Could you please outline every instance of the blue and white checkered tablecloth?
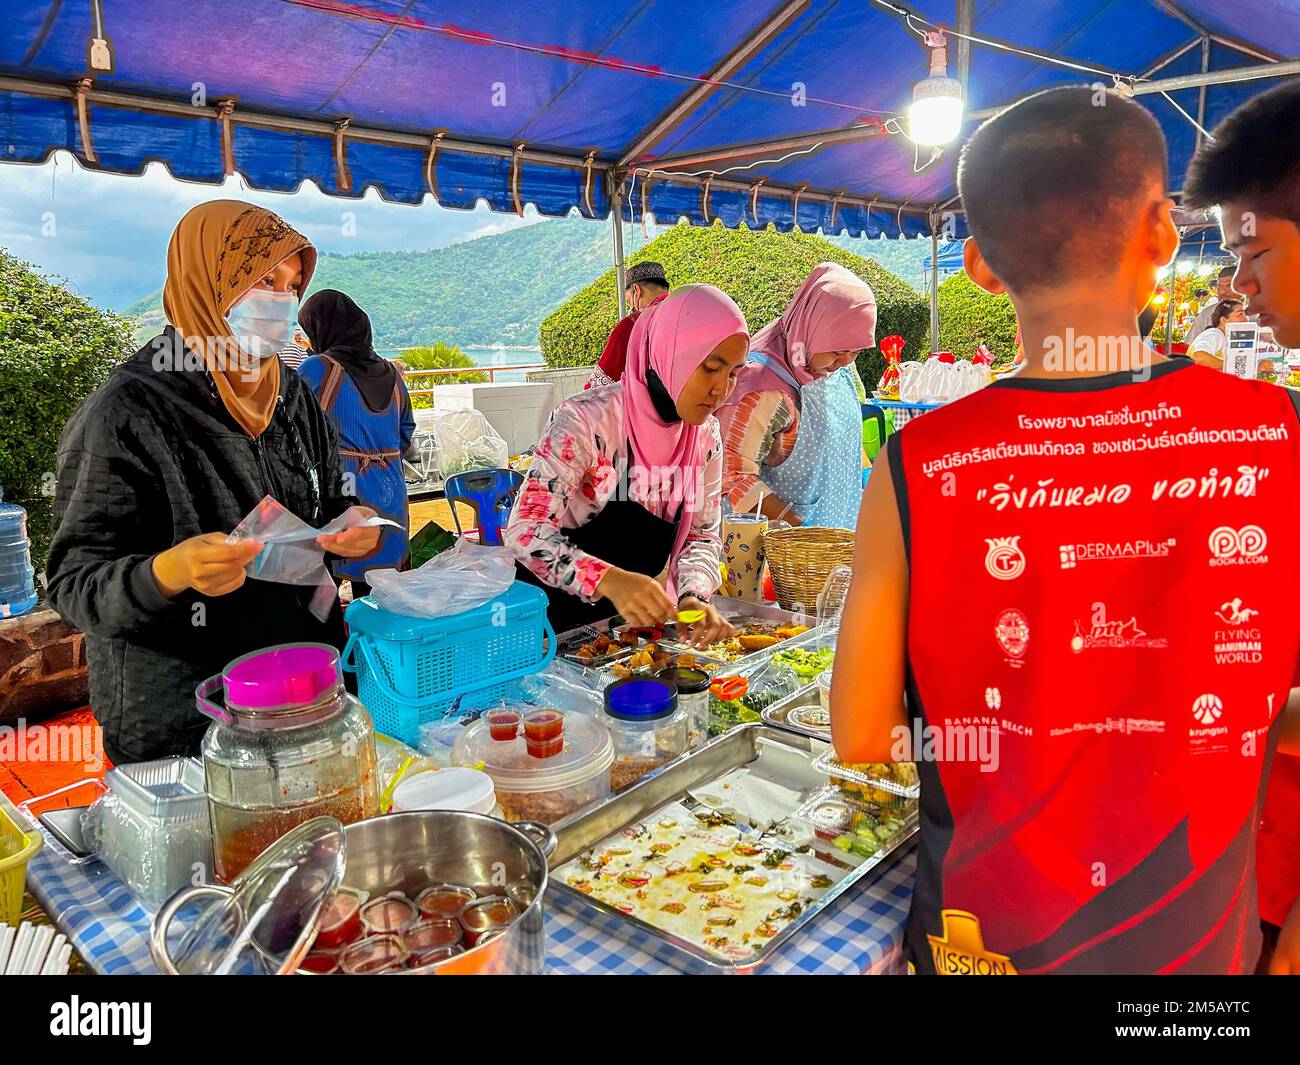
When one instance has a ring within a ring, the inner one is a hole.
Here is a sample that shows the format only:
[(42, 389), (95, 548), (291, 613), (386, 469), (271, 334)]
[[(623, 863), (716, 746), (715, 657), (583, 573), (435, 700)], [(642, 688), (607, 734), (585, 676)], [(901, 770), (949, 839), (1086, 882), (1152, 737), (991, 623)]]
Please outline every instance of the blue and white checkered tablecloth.
[[(152, 915), (101, 862), (71, 865), (48, 844), (28, 863), (27, 887), (90, 967), (104, 974), (156, 973), (147, 943)], [(901, 938), (911, 895), (915, 861), (911, 854), (874, 879), (870, 874), (781, 947), (762, 971), (775, 974), (855, 974), (901, 971)], [(629, 943), (605, 933), (586, 920), (549, 907), (546, 916), (547, 972), (558, 974), (671, 974), (676, 970)]]

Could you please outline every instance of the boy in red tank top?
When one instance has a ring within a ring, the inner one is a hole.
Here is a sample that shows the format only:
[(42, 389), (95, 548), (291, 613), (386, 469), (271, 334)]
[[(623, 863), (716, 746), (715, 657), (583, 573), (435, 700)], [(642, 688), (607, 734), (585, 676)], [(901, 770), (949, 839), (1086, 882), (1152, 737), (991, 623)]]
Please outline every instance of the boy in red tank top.
[(832, 724), (837, 751), (848, 761), (916, 760), (922, 779), (920, 852), (908, 938), (909, 960), (927, 974), (1250, 972), (1260, 952), (1254, 849), (1268, 767), (1277, 746), (1300, 751), (1300, 716), (1286, 710), (1300, 652), (1300, 621), (1291, 605), (1300, 579), (1300, 419), (1288, 391), (1162, 357), (1141, 343), (1136, 318), (1177, 246), (1160, 127), (1143, 107), (1099, 88), (1067, 88), (1031, 96), (979, 128), (963, 152), (958, 182), (972, 235), (965, 248), (966, 272), (987, 290), (1008, 293), (1017, 309), (1027, 357), (1016, 374), (914, 421), (891, 438), (864, 495), (852, 588), (844, 614), (834, 683)]
[[(1259, 315), (1259, 325), (1271, 328), (1280, 345), (1300, 349), (1300, 81), (1293, 80), (1253, 99), (1219, 125), (1194, 158), (1184, 185), (1184, 203), (1193, 208), (1219, 207), (1225, 247), (1239, 257), (1232, 289), (1248, 297), (1250, 313)], [(1280, 752), (1272, 767), (1259, 839), (1258, 866), (1261, 917), (1265, 923), (1267, 971), (1300, 975), (1300, 757)]]

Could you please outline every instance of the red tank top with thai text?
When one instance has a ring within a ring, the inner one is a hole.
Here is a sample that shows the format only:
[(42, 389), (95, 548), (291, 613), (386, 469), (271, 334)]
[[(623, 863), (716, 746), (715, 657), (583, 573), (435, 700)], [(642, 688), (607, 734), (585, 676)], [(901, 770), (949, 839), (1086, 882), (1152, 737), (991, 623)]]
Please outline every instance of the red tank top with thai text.
[(1253, 967), (1259, 948), (1254, 850), (1267, 771), (1300, 650), (1300, 616), (1294, 608), (1300, 575), (1300, 423), (1289, 391), (1178, 361), (1155, 365), (1145, 381), (1122, 375), (1065, 381), (1008, 379), (913, 421), (891, 440), (891, 460), (909, 557), (908, 694), (922, 777), (921, 852), (909, 934), (910, 958), (922, 972), (1239, 972)]

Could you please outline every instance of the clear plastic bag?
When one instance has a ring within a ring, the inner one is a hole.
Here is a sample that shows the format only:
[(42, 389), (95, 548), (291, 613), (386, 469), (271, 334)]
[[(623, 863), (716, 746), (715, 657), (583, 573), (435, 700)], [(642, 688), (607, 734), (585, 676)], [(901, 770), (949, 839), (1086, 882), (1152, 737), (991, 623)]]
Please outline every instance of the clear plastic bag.
[(495, 430), (484, 414), (476, 409), (440, 413), (436, 425), (439, 470), (443, 479), (472, 470), (504, 468), (509, 464), (509, 449), (505, 441)]
[(371, 596), (378, 605), (394, 613), (421, 618), (434, 618), (461, 613), (484, 605), (505, 592), (515, 578), (515, 557), (508, 548), (480, 546), (460, 539), (456, 544), (416, 569), (401, 572), (391, 569), (373, 570), (366, 574), (372, 589)]
[(228, 542), (254, 541), (263, 544), (263, 548), (245, 569), (250, 578), (271, 582), (316, 587), (309, 609), (321, 622), (327, 618), (338, 593), (324, 560), (325, 550), (315, 541), (318, 536), (335, 534), (354, 528), (373, 526), (402, 527), (392, 520), (364, 514), (356, 507), (351, 507), (319, 529), (313, 528), (268, 494), (239, 524), (228, 536)]

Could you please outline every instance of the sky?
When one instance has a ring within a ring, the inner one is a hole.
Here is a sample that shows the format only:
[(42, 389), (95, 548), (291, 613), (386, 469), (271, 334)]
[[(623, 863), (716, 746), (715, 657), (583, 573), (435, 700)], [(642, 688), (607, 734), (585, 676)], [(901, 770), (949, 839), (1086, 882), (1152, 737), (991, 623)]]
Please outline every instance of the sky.
[(155, 162), (141, 176), (124, 176), (86, 171), (66, 152), (57, 152), (45, 165), (0, 165), (0, 246), (45, 274), (67, 281), (68, 287), (102, 308), (119, 310), (159, 289), (164, 277), (167, 242), (178, 219), (194, 204), (220, 198), (239, 198), (273, 209), (308, 237), (320, 251), (346, 254), (367, 251), (426, 250), (543, 221), (530, 206), (525, 217), (495, 213), (482, 204), (472, 211), (445, 209), (428, 197), (420, 207), (384, 203), (372, 189), (362, 201), (327, 197), (308, 181), (294, 194), (253, 192), (237, 174), (220, 186), (180, 182)]

